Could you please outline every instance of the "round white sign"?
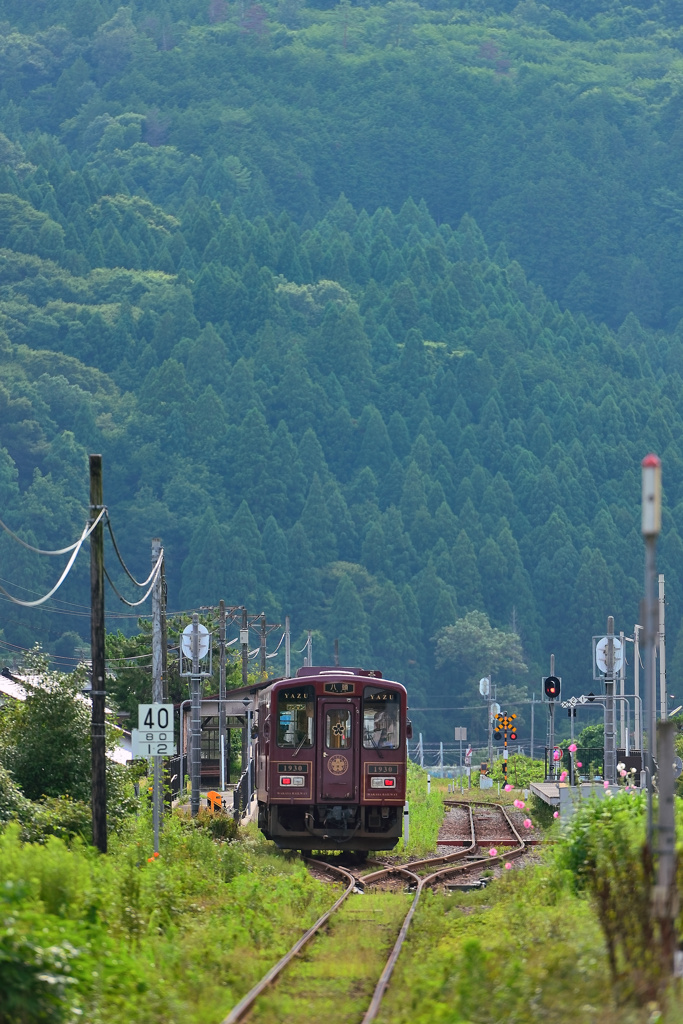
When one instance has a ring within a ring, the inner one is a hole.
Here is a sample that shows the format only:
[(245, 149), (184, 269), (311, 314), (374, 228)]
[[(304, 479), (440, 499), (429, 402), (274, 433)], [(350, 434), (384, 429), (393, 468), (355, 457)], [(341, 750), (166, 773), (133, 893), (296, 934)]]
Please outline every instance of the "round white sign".
[[(208, 629), (202, 624), (198, 624), (198, 655), (199, 659), (203, 659), (207, 655), (209, 648), (209, 634)], [(193, 655), (192, 645), (193, 625), (189, 623), (184, 629), (182, 634), (181, 641), (182, 651), (186, 658), (192, 659)]]
[[(596, 664), (600, 673), (607, 674), (608, 669), (607, 664), (607, 652), (609, 640), (605, 635), (596, 645)], [(614, 662), (613, 667), (613, 674), (619, 673), (623, 665), (624, 654), (620, 638), (612, 637)]]

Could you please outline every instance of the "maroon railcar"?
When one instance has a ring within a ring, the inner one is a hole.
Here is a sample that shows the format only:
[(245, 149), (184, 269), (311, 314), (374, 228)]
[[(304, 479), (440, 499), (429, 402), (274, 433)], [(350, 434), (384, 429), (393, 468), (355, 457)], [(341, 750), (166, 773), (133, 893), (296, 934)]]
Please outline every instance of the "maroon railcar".
[(402, 833), (403, 806), (406, 798), (406, 740), (412, 733), (407, 714), (407, 693), (403, 684), (383, 679), (380, 672), (357, 669), (315, 667), (299, 669), (295, 678), (279, 680), (259, 691), (256, 748), (256, 785), (259, 809), (259, 828), (281, 848), (305, 850), (386, 850), (394, 847)]

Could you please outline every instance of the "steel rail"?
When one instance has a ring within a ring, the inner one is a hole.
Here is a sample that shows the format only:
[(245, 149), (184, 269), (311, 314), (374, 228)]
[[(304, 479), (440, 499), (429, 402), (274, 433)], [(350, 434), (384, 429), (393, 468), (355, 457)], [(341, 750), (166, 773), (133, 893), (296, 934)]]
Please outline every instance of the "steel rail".
[[(502, 805), (480, 804), (468, 801), (472, 842), (469, 847), (456, 853), (442, 857), (429, 858), (406, 865), (404, 871), (409, 868), (447, 861), (460, 860), (478, 845), (475, 840), (475, 830), (472, 806), (493, 806), (500, 810), (519, 843), (518, 847), (494, 858), (483, 858), (467, 863), (449, 863), (446, 867), (418, 880), (418, 886), (410, 908), (404, 919), (400, 932), (375, 989), (369, 1006), (362, 1020), (362, 1024), (370, 1024), (375, 1020), (398, 959), (411, 922), (424, 888), (440, 881), (447, 876), (459, 872), (463, 872), (479, 865), (501, 862), (505, 859), (515, 859), (524, 853), (525, 845)], [(392, 873), (391, 868), (384, 872), (377, 872), (363, 877), (363, 882), (367, 885), (372, 879), (377, 880), (384, 875)], [(397, 873), (401, 869), (394, 868), (393, 873)]]
[(336, 865), (330, 865), (318, 860), (306, 858), (307, 863), (329, 870), (338, 872), (343, 877), (348, 880), (347, 888), (331, 908), (322, 915), (304, 934), (294, 945), (232, 1009), (228, 1015), (224, 1018), (221, 1024), (237, 1024), (241, 1021), (257, 999), (271, 983), (298, 954), (301, 950), (339, 908), (358, 884), (359, 880), (346, 869)]
[[(390, 866), (368, 874), (356, 876), (341, 866), (310, 858), (305, 858), (307, 863), (338, 874), (348, 881), (347, 888), (331, 908), (314, 923), (295, 944), (232, 1009), (220, 1024), (237, 1024), (242, 1021), (257, 999), (293, 960), (301, 950), (339, 908), (355, 888), (374, 884), (393, 875), (407, 879), (416, 886), (415, 894), (388, 959), (374, 990), (371, 1001), (361, 1023), (371, 1024), (376, 1018), (424, 888), (438, 883), (451, 875), (508, 859), (515, 859), (525, 853), (525, 844), (502, 805), (473, 801), (444, 801), (446, 806), (468, 806), (471, 844), (450, 854), (440, 855)], [(500, 809), (519, 846), (495, 857), (482, 857), (462, 863), (478, 846), (473, 808), (478, 806)], [(446, 865), (426, 876), (419, 877), (414, 870), (445, 863)]]

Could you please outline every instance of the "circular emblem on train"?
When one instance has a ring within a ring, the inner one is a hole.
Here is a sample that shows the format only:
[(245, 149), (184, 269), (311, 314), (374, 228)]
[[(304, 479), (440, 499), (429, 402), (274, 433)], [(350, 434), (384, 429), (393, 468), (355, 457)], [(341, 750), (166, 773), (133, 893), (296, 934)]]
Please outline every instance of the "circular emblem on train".
[(344, 775), (348, 769), (348, 761), (346, 757), (340, 754), (337, 754), (329, 759), (328, 764), (329, 770), (336, 775)]

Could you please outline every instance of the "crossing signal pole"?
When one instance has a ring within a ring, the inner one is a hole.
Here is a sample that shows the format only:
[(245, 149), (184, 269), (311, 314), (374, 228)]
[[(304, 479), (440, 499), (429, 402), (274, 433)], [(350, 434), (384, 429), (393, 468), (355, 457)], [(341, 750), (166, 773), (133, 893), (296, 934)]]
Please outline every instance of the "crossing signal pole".
[(503, 769), (505, 784), (508, 782), (508, 734), (511, 742), (515, 742), (517, 738), (517, 731), (513, 721), (518, 717), (515, 713), (510, 715), (500, 713), (495, 716), (497, 724), (495, 735), (495, 739), (500, 739), (502, 729), (504, 744), (504, 754)]
[[(550, 660), (550, 675), (544, 679), (544, 692), (549, 704), (549, 718), (550, 732), (549, 741), (550, 759), (552, 760), (555, 747), (555, 723), (554, 719), (555, 709), (555, 702), (559, 700), (561, 689), (561, 681), (555, 674), (555, 656), (551, 653)], [(549, 768), (553, 769), (551, 773), (554, 778), (554, 764), (549, 764)]]

